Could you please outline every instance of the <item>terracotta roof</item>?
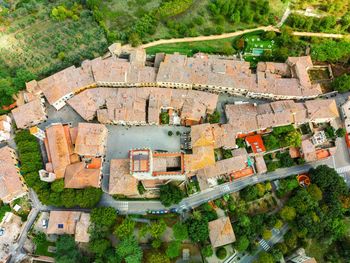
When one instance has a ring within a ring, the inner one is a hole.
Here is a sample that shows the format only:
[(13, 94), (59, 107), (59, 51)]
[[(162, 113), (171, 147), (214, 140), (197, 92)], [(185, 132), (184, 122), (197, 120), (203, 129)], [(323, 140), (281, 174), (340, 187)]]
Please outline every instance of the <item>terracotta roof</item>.
[(44, 107), (42, 104), (41, 99), (36, 99), (27, 103), (12, 110), (12, 113), (17, 126), (19, 128), (24, 129), (22, 128), (27, 128), (31, 126), (33, 126), (47, 119), (44, 109)]
[(139, 194), (137, 188), (138, 182), (130, 173), (130, 159), (112, 159), (110, 162), (110, 167), (109, 190), (109, 194), (113, 195), (118, 194), (118, 195), (133, 196), (138, 196)]
[(305, 102), (305, 106), (307, 110), (308, 116), (308, 118), (312, 121), (319, 122), (323, 122), (324, 120), (333, 119), (339, 117), (338, 107), (337, 109), (336, 101), (332, 99), (328, 99), (324, 100), (319, 99), (317, 100), (310, 100)]
[(282, 101), (277, 101), (270, 103), (256, 105), (250, 104), (229, 104), (225, 106), (225, 112), (228, 119), (228, 123), (232, 125), (237, 132), (242, 133), (247, 133), (268, 128), (292, 124), (300, 124), (311, 121), (314, 122), (320, 122), (330, 120), (339, 117), (339, 115), (335, 100), (327, 100), (318, 99), (314, 100), (311, 100), (304, 103), (296, 103), (290, 100)]
[(19, 172), (18, 163), (16, 159), (16, 154), (14, 150), (7, 146), (0, 148), (0, 198), (3, 202), (8, 203), (17, 197), (21, 196), (25, 194), (27, 190), (22, 177)]
[(90, 187), (96, 187), (96, 188), (100, 187), (100, 179), (101, 173), (100, 169), (89, 169), (85, 168), (85, 163), (83, 162), (79, 162), (77, 163), (71, 164), (66, 167), (65, 174), (64, 178), (65, 188), (77, 188), (75, 189)]
[(72, 142), (70, 138), (69, 127), (66, 125), (58, 124), (54, 124), (46, 129), (46, 137), (45, 142), (46, 150), (48, 154), (49, 162), (52, 163), (53, 170), (56, 175), (56, 178), (64, 178), (65, 170), (68, 165), (72, 163), (73, 147)]
[(229, 217), (222, 217), (210, 222), (209, 223), (209, 236), (211, 243), (214, 248), (226, 245), (232, 243), (236, 241), (236, 238)]
[(259, 174), (267, 172), (267, 167), (264, 159), (263, 156), (255, 156), (255, 165), (257, 170), (257, 174), (258, 172)]
[(103, 156), (105, 153), (105, 146), (107, 142), (108, 131), (106, 127), (102, 124), (86, 123), (78, 123), (78, 130), (76, 139), (75, 144), (75, 153), (84, 156)]
[(75, 237), (75, 241), (78, 242), (85, 242), (83, 243), (89, 242), (90, 235), (88, 231), (90, 224), (90, 214), (88, 213), (82, 213), (80, 219), (77, 223), (76, 226)]
[(305, 139), (307, 140), (303, 140), (301, 146), (302, 152), (304, 156), (305, 161), (308, 162), (316, 161), (317, 160), (316, 151), (315, 147), (309, 139)]
[(74, 235), (75, 233), (76, 225), (79, 220), (80, 220), (81, 212), (69, 211), (51, 211), (50, 214), (48, 226), (47, 230), (47, 234), (58, 234), (60, 235), (65, 234), (69, 234)]
[(215, 110), (218, 98), (218, 95), (199, 91), (187, 90), (178, 90), (162, 88), (93, 88), (82, 92), (68, 100), (68, 104), (86, 120), (92, 120), (96, 115), (100, 123), (127, 123), (131, 124), (142, 123), (159, 124), (159, 116), (162, 107), (176, 110), (180, 112), (180, 117), (184, 120), (193, 120), (198, 123), (207, 113), (211, 113)]
[(246, 142), (250, 145), (254, 153), (262, 153), (266, 151), (261, 135), (253, 135), (245, 138)]

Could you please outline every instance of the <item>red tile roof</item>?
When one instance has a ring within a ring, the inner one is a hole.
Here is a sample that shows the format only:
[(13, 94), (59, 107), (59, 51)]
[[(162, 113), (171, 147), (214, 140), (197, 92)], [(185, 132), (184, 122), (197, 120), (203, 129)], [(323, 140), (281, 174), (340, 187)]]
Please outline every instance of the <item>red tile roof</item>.
[(246, 142), (250, 144), (252, 149), (254, 153), (261, 153), (266, 151), (261, 135), (252, 135), (254, 136), (250, 136), (246, 137)]

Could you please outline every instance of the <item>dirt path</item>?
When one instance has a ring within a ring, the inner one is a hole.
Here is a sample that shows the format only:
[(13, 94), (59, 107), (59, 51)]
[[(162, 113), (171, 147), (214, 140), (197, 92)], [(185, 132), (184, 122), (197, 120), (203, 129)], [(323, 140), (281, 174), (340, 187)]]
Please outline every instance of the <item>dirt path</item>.
[[(250, 29), (243, 30), (230, 33), (226, 33), (219, 35), (202, 36), (194, 37), (177, 38), (171, 39), (164, 39), (144, 44), (139, 47), (143, 48), (147, 48), (159, 45), (166, 44), (170, 44), (186, 42), (191, 42), (202, 41), (215, 40), (233, 37), (260, 30), (265, 31), (271, 31), (280, 32), (279, 28), (269, 25), (271, 26), (263, 26)], [(293, 32), (292, 34), (296, 36), (318, 37), (331, 38), (348, 38), (350, 35), (336, 34), (324, 33), (302, 32)]]

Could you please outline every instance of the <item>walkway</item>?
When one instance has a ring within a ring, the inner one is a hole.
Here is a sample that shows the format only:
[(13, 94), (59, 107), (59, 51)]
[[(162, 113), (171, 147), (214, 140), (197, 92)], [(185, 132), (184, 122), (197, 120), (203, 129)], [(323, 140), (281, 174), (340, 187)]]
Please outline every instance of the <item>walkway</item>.
[[(270, 26), (264, 26), (228, 33), (226, 33), (219, 35), (202, 36), (194, 37), (177, 38), (169, 39), (163, 39), (152, 42), (138, 46), (141, 48), (147, 48), (159, 45), (166, 44), (170, 44), (188, 42), (207, 41), (211, 40), (215, 40), (229, 38), (242, 35), (248, 33), (256, 31), (270, 31), (281, 32), (276, 26), (268, 25)], [(349, 35), (325, 33), (302, 32), (292, 32), (293, 35), (298, 36), (314, 37), (333, 38), (342, 38), (349, 37)]]

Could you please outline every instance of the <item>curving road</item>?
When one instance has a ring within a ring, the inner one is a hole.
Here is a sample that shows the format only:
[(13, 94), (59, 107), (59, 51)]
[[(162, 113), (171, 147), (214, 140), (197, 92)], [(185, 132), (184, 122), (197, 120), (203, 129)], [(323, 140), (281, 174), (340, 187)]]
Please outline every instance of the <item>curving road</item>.
[[(217, 35), (204, 36), (192, 37), (179, 38), (167, 39), (163, 39), (152, 42), (138, 46), (141, 48), (147, 48), (164, 44), (170, 44), (186, 42), (192, 42), (203, 41), (223, 39), (242, 35), (248, 33), (261, 30), (266, 31), (271, 31), (280, 32), (279, 28), (271, 25), (267, 26), (262, 26), (250, 29), (242, 30), (234, 32)], [(337, 34), (325, 33), (303, 32), (297, 32), (295, 31), (291, 33), (296, 36), (316, 37), (331, 38), (345, 38), (349, 37), (349, 34)]]

